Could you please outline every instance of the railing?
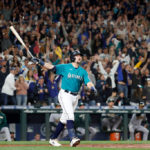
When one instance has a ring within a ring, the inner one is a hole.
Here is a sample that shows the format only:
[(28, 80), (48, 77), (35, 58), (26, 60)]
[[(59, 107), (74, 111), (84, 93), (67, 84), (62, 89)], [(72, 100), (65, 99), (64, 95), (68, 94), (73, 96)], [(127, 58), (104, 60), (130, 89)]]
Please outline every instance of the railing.
[[(137, 107), (129, 106), (124, 106), (120, 107), (117, 109), (104, 109), (104, 106), (99, 106), (101, 107), (88, 107), (84, 109), (76, 109), (75, 113), (85, 114), (86, 115), (85, 124), (85, 129), (86, 131), (85, 136), (85, 140), (88, 140), (89, 132), (88, 133), (89, 121), (89, 115), (92, 114), (100, 114), (109, 113), (118, 114), (122, 114), (123, 118), (123, 139), (126, 140), (128, 139), (128, 115), (130, 114), (137, 113), (146, 113), (146, 114), (150, 113), (150, 109), (144, 108), (143, 110), (139, 110)], [(22, 141), (25, 141), (27, 137), (27, 114), (43, 114), (45, 115), (46, 133), (46, 140), (48, 140), (50, 135), (50, 129), (49, 118), (49, 114), (54, 113), (60, 113), (63, 111), (60, 109), (56, 109), (49, 106), (39, 108), (35, 108), (32, 106), (2, 106), (2, 110), (4, 110), (7, 112), (9, 112), (11, 110), (20, 112), (20, 123), (21, 129), (20, 136)]]

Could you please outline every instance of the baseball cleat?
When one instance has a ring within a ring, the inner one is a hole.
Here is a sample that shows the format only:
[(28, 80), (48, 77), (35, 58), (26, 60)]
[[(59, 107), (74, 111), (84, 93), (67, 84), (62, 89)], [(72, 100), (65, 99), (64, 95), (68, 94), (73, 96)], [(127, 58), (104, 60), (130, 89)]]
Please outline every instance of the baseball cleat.
[(71, 147), (75, 147), (80, 144), (80, 139), (78, 138), (73, 138), (70, 144)]
[(49, 145), (50, 144), (53, 146), (58, 147), (63, 146), (59, 143), (58, 142), (56, 139), (50, 139), (49, 141)]

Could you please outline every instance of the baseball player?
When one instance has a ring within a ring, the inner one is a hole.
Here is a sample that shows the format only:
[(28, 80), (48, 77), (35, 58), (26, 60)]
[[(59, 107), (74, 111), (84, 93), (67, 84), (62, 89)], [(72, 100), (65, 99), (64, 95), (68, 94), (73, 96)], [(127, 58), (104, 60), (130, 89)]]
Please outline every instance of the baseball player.
[(70, 56), (70, 59), (72, 63), (66, 64), (53, 65), (49, 63), (45, 63), (40, 60), (37, 60), (36, 58), (35, 62), (38, 63), (48, 69), (54, 70), (56, 74), (61, 75), (62, 77), (61, 89), (58, 96), (59, 102), (61, 105), (62, 111), (63, 109), (62, 115), (54, 133), (51, 137), (49, 143), (54, 146), (61, 146), (61, 144), (56, 140), (58, 136), (63, 130), (65, 125), (67, 126), (68, 133), (71, 143), (70, 141), (70, 146), (73, 147), (74, 147), (80, 143), (80, 139), (77, 137), (76, 136), (74, 128), (74, 112), (76, 107), (78, 103), (79, 93), (80, 88), (82, 85), (83, 82), (89, 89), (96, 93), (96, 90), (93, 84), (89, 79), (87, 71), (82, 68), (79, 64), (81, 63), (82, 59), (82, 58), (81, 54), (79, 50), (76, 50), (72, 52)]
[(1, 112), (1, 107), (0, 109), (0, 132), (5, 134), (5, 137), (7, 141), (11, 141), (11, 138), (10, 133), (8, 128), (7, 123), (6, 115), (5, 114)]
[[(106, 126), (107, 130), (108, 131), (112, 131), (110, 130), (115, 131), (120, 131), (122, 130), (118, 129), (119, 125), (120, 125), (122, 120), (122, 116), (121, 116), (117, 114), (102, 114), (103, 117), (102, 122), (102, 127), (105, 128)], [(114, 97), (110, 97), (108, 98), (106, 103), (109, 105), (104, 108), (105, 109), (118, 109), (118, 107), (116, 106), (114, 106)]]
[[(147, 120), (146, 115), (147, 114), (133, 114), (131, 119), (129, 123), (129, 127), (130, 137), (131, 140), (134, 140), (134, 134), (135, 130), (143, 132), (143, 140), (147, 140), (148, 138), (149, 131), (146, 127), (141, 125), (142, 121), (146, 121)], [(144, 102), (139, 102), (139, 109), (143, 109), (144, 107)]]
[[(80, 137), (83, 137), (85, 135), (86, 131), (84, 127), (85, 127), (85, 125), (86, 115), (84, 114), (77, 114), (79, 113), (75, 114), (75, 121), (76, 119), (75, 123), (75, 127), (76, 131)], [(98, 131), (99, 130), (94, 127), (90, 125), (88, 129), (89, 131), (89, 140), (92, 140), (94, 136), (95, 136)], [(84, 109), (85, 107), (84, 103), (80, 102), (79, 107), (79, 109)], [(91, 116), (89, 116), (89, 123), (91, 119)]]

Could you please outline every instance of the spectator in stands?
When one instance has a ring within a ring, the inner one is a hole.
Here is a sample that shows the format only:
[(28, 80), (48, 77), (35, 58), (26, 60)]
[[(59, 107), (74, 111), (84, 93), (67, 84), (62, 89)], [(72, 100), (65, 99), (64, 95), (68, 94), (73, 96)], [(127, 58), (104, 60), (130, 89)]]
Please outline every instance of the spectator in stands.
[[(29, 61), (29, 57), (26, 51), (18, 41), (8, 36), (9, 29), (8, 20), (11, 20), (14, 26), (23, 39), (33, 55), (39, 58), (45, 58), (53, 63), (62, 63), (63, 61), (68, 62), (68, 57), (69, 51), (73, 48), (80, 48), (84, 55), (83, 58), (84, 61), (91, 60), (94, 54), (98, 54), (105, 71), (108, 70), (105, 68), (107, 63), (112, 64), (118, 55), (121, 61), (125, 61), (125, 63), (132, 66), (132, 68), (138, 68), (142, 75), (142, 85), (144, 85), (146, 76), (148, 76), (150, 68), (150, 64), (148, 59), (150, 55), (149, 50), (150, 52), (149, 25), (149, 2), (137, 0), (136, 5), (130, 1), (123, 0), (122, 2), (114, 1), (110, 0), (106, 1), (91, 1), (83, 2), (80, 0), (78, 2), (74, 1), (67, 1), (63, 0), (58, 2), (55, 0), (51, 3), (44, 1), (33, 2), (30, 0), (27, 2), (16, 0), (14, 6), (14, 2), (8, 1), (1, 2), (0, 33), (0, 44), (1, 42), (0, 50), (3, 56), (9, 56), (10, 61), (9, 62), (11, 65), (11, 59), (15, 56), (19, 56), (19, 63), (21, 63), (20, 70), (26, 78), (27, 71), (32, 68), (23, 58), (21, 52), (25, 58)], [(125, 70), (123, 73), (119, 74), (118, 80), (115, 84), (109, 85), (112, 78), (108, 77), (109, 87), (107, 87), (107, 91), (111, 90), (112, 86), (118, 83), (119, 86), (118, 91), (123, 91), (126, 98), (128, 94), (128, 85), (127, 81), (129, 76), (125, 76)], [(94, 65), (90, 69), (97, 79), (97, 71), (98, 73), (96, 58)], [(133, 7), (139, 8), (133, 11)], [(61, 48), (56, 50), (56, 47)], [(103, 93), (105, 96), (107, 93)], [(112, 94), (108, 94), (108, 97)]]
[(34, 91), (35, 89), (36, 83), (35, 82), (31, 82), (29, 85), (29, 87), (27, 93), (27, 99), (28, 105), (35, 104), (36, 103), (36, 99)]
[(36, 81), (33, 76), (33, 70), (28, 70), (27, 74), (25, 78), (26, 82), (29, 84), (33, 82), (37, 82)]
[[(134, 140), (134, 135), (135, 131), (138, 131), (143, 132), (143, 140), (145, 140), (143, 141), (148, 140), (149, 129), (148, 131), (147, 126), (147, 119), (146, 114), (141, 114), (142, 113), (138, 114), (133, 114), (131, 119), (129, 123), (129, 127), (130, 137), (131, 140)], [(139, 109), (141, 109), (141, 111), (144, 107), (145, 106), (144, 102), (140, 101), (139, 104)], [(146, 121), (144, 125), (142, 125), (143, 120), (144, 121)]]
[(83, 85), (81, 93), (81, 99), (83, 103), (88, 105), (91, 106), (96, 106), (97, 100), (96, 96), (94, 96), (96, 95), (84, 86), (86, 85)]
[(3, 4), (2, 15), (3, 15), (5, 20), (8, 21), (10, 21), (13, 9), (14, 5), (14, 1), (8, 2), (7, 4), (7, 1), (4, 1)]
[(26, 83), (24, 78), (23, 75), (20, 75), (18, 79), (15, 83), (16, 89), (16, 95), (17, 105), (22, 105), (26, 106), (27, 104), (27, 90), (29, 87), (30, 86)]
[[(148, 58), (145, 64), (142, 68), (141, 70), (142, 76), (142, 84), (144, 87), (147, 83), (147, 78), (149, 78), (150, 74), (150, 69), (147, 67), (150, 66), (150, 58)], [(150, 56), (150, 55), (149, 54), (149, 56)]]
[(45, 141), (45, 139), (41, 139), (41, 135), (38, 133), (36, 133), (34, 137), (33, 141)]
[(17, 57), (17, 56), (14, 55), (12, 60), (11, 63), (12, 66), (18, 66), (20, 69), (20, 63)]
[(26, 61), (27, 65), (27, 71), (28, 70), (27, 74), (25, 78), (25, 82), (27, 82), (29, 86), (27, 93), (27, 97), (28, 105), (35, 104), (36, 103), (36, 99), (37, 97), (35, 95), (36, 91), (35, 93), (35, 87), (38, 81), (37, 79), (40, 78), (38, 76), (37, 69), (34, 68), (28, 69), (29, 67), (28, 66), (30, 66), (30, 61), (29, 63), (26, 59), (27, 63)]
[(51, 104), (52, 103), (58, 103), (58, 98), (59, 86), (59, 82), (61, 78), (61, 76), (59, 76), (55, 77), (55, 74), (52, 72), (50, 72), (49, 76), (49, 80), (48, 78), (46, 85), (47, 84), (48, 91), (49, 95), (48, 102), (50, 106)]
[(3, 104), (6, 105), (7, 105), (9, 100), (11, 102), (11, 104), (16, 105), (16, 99), (14, 95), (14, 91), (16, 90), (15, 83), (15, 77), (16, 71), (14, 67), (11, 67), (10, 69), (10, 73), (8, 74), (5, 80), (4, 84), (2, 88), (2, 89), (1, 93), (2, 91)]
[(1, 107), (0, 110), (0, 134), (4, 134), (3, 133), (5, 134), (5, 139), (2, 139), (5, 140), (6, 138), (7, 141), (11, 141), (10, 132), (7, 124), (7, 120), (6, 115), (1, 111)]
[(128, 97), (128, 74), (126, 70), (126, 66), (125, 62), (120, 62), (118, 69), (118, 85), (117, 86), (118, 92), (124, 92), (125, 97)]
[[(29, 75), (27, 75), (29, 70), (28, 68), (29, 60), (28, 59), (25, 59), (22, 63), (21, 67), (20, 67), (20, 73), (23, 74), (24, 77), (27, 77), (26, 80), (29, 80), (28, 78), (29, 78)], [(27, 76), (28, 76), (28, 77)]]
[[(88, 104), (92, 106), (96, 105), (96, 100), (97, 102), (95, 95), (94, 97), (94, 93), (92, 93), (89, 89), (85, 88), (87, 87), (83, 85), (82, 91), (83, 89), (82, 93), (83, 92), (82, 94), (84, 93), (84, 98), (83, 95), (82, 96), (82, 98), (83, 102), (87, 103), (88, 101)], [(82, 62), (82, 66), (88, 73), (90, 79), (95, 86), (96, 82), (95, 76), (92, 72), (90, 68), (92, 62), (90, 60), (87, 62)]]
[(143, 96), (146, 100), (146, 103), (149, 107), (150, 105), (150, 75), (146, 80), (146, 84), (143, 89)]
[(8, 60), (6, 64), (2, 64), (2, 62), (5, 60), (1, 59), (1, 64), (0, 68), (1, 66), (0, 71), (0, 97), (1, 101), (0, 99), (0, 104), (2, 104), (2, 96), (1, 91), (4, 84), (6, 78), (9, 73), (9, 64)]
[(137, 69), (134, 69), (134, 73), (132, 75), (131, 80), (132, 78), (131, 92), (131, 97), (133, 94), (136, 90), (138, 85), (141, 85), (141, 76), (140, 71), (137, 67)]
[(130, 105), (129, 102), (128, 98), (125, 97), (123, 92), (120, 92), (119, 94), (119, 98), (118, 96), (115, 102), (116, 107), (117, 106), (121, 106)]
[[(102, 114), (102, 119), (103, 117), (102, 122), (102, 128), (107, 130), (108, 131), (120, 131), (120, 129), (118, 129), (119, 125), (121, 124), (122, 118), (120, 115), (116, 114)], [(119, 107), (115, 106), (114, 105), (114, 99), (110, 97), (109, 99), (108, 97), (107, 103), (108, 107), (107, 105), (104, 109), (116, 109)]]
[[(102, 105), (105, 104), (108, 96), (111, 95), (111, 91), (110, 93), (107, 89), (107, 86), (106, 81), (104, 75), (99, 73), (98, 76), (96, 83), (96, 88), (98, 92), (98, 97), (99, 101)], [(106, 93), (107, 90), (107, 95)]]
[(138, 84), (136, 89), (132, 95), (131, 94), (130, 105), (134, 106), (138, 106), (140, 101), (143, 99), (143, 86), (139, 84)]
[(98, 62), (100, 71), (104, 76), (106, 81), (107, 78), (110, 78), (111, 80), (111, 88), (114, 89), (116, 87), (115, 82), (115, 74), (117, 70), (119, 65), (119, 61), (117, 60), (114, 61), (112, 65), (114, 66), (110, 66), (110, 64), (107, 64), (106, 69), (104, 69), (104, 68), (100, 60), (99, 59), (99, 64)]
[(117, 91), (115, 90), (113, 90), (111, 96), (107, 98), (109, 99), (113, 99), (114, 100), (114, 104), (115, 103), (118, 97)]
[(91, 61), (90, 59), (88, 62), (82, 62), (82, 66), (88, 73), (90, 79), (95, 86), (96, 82), (95, 76), (92, 72), (90, 68), (92, 62)]
[(48, 98), (48, 89), (45, 83), (44, 84), (44, 80), (43, 76), (40, 76), (38, 81), (35, 86), (34, 90), (34, 94), (36, 102), (36, 104), (35, 104), (37, 107), (47, 104)]
[(39, 79), (38, 73), (37, 69), (32, 70), (33, 72), (33, 80), (36, 81)]
[(35, 142), (36, 141), (40, 141), (41, 139), (40, 134), (37, 133), (34, 137)]

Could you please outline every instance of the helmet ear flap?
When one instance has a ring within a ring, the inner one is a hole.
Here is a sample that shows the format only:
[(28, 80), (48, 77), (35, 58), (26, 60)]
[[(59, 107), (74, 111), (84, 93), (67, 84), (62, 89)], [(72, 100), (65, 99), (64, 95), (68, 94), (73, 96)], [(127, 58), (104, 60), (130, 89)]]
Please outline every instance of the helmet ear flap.
[(70, 57), (71, 62), (75, 62), (75, 56), (73, 52), (72, 54), (71, 52)]
[(71, 62), (75, 62), (75, 56), (77, 55), (81, 55), (80, 51), (78, 50), (76, 50), (70, 54), (70, 58)]
[(74, 63), (75, 59), (73, 54), (70, 54), (70, 59), (72, 63), (73, 61)]
[(75, 62), (75, 58), (74, 55), (71, 59), (71, 62)]

